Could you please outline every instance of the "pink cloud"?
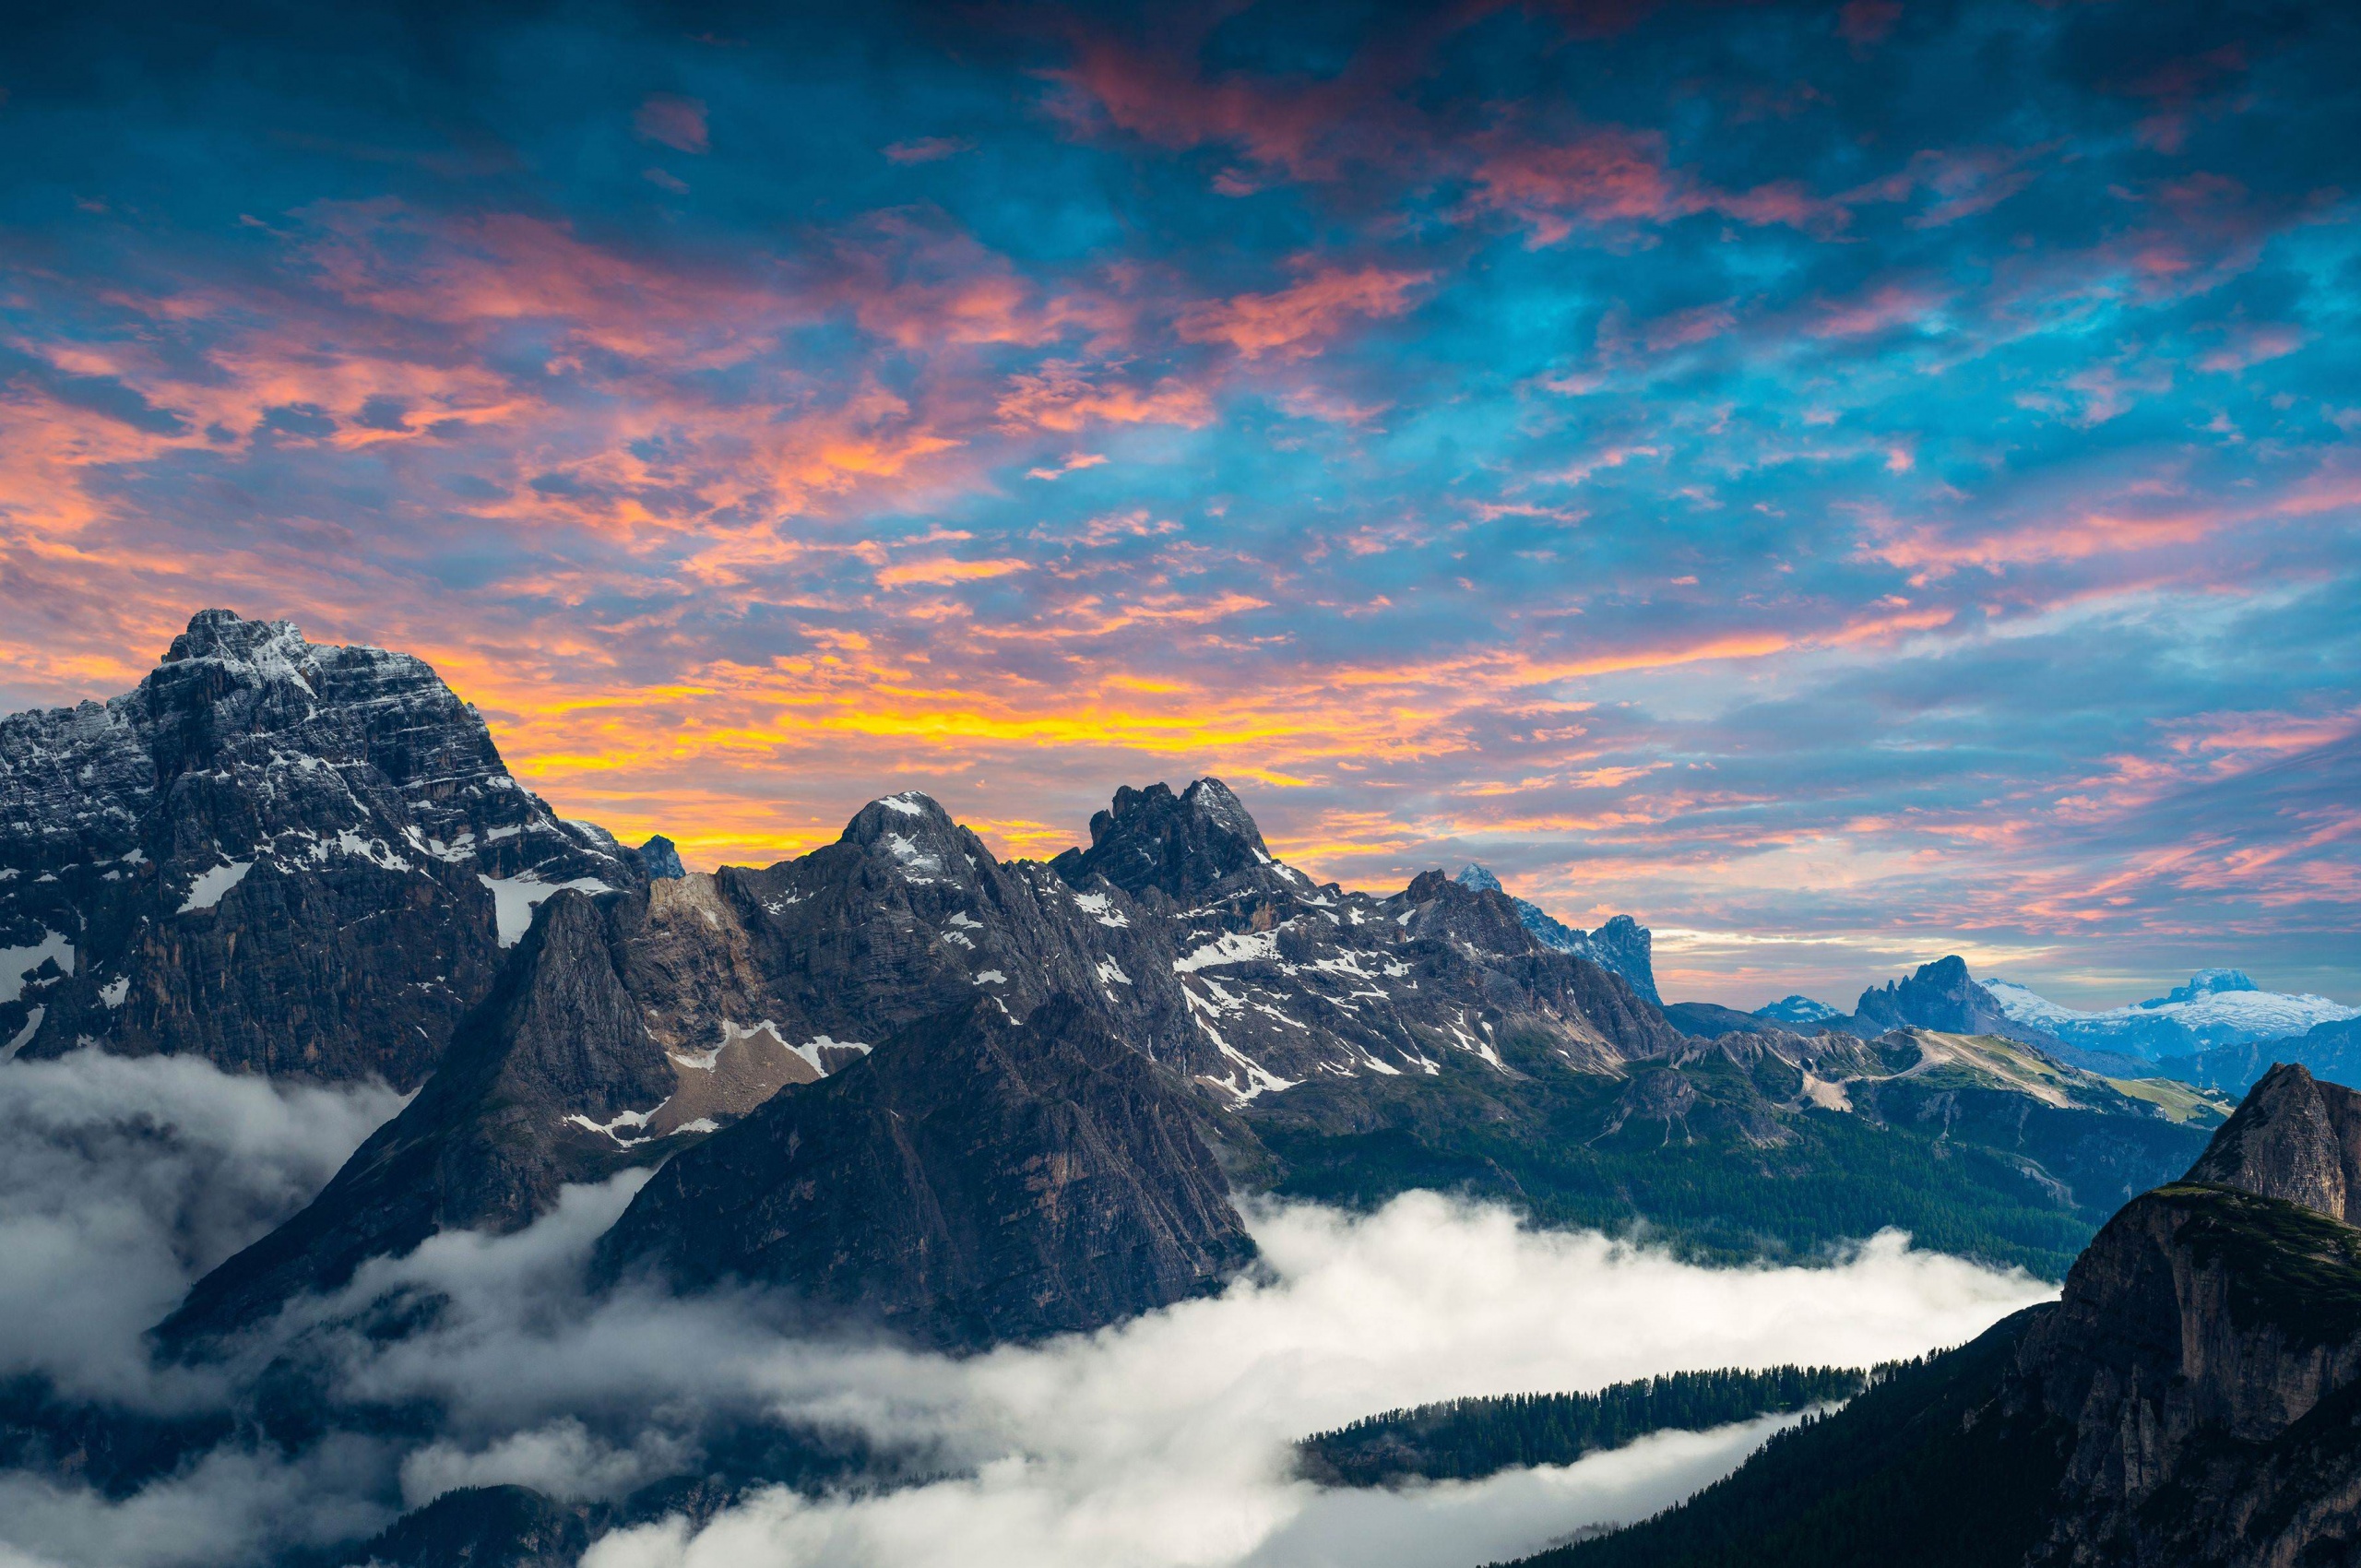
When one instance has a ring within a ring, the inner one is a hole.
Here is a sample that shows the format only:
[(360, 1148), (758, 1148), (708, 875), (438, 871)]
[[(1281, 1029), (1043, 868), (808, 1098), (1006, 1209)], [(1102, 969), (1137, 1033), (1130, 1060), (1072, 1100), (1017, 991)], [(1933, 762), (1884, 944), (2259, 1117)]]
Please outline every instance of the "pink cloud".
[(1917, 322), (1944, 303), (1945, 296), (1924, 286), (1889, 282), (1848, 300), (1823, 303), (1805, 329), (1816, 338), (1852, 338), (1869, 336)]
[(1189, 306), (1176, 318), (1175, 331), (1185, 341), (1227, 344), (1250, 361), (1269, 352), (1287, 359), (1318, 354), (1351, 320), (1398, 316), (1410, 309), (1410, 292), (1430, 279), (1431, 273), (1394, 270), (1372, 265), (1353, 268), (1319, 268), (1290, 288), (1267, 293), (1246, 293)]
[(1903, 15), (1903, 6), (1896, 0), (1847, 0), (1839, 12), (1837, 25), (1838, 35), (1857, 48), (1864, 48), (1883, 42)]
[(706, 154), (709, 149), (706, 106), (700, 100), (666, 93), (649, 94), (634, 115), (636, 133), (644, 139), (694, 154)]
[(883, 149), (883, 155), (890, 161), (899, 164), (919, 164), (942, 160), (972, 149), (973, 144), (964, 138), (931, 137), (902, 140), (889, 145)]

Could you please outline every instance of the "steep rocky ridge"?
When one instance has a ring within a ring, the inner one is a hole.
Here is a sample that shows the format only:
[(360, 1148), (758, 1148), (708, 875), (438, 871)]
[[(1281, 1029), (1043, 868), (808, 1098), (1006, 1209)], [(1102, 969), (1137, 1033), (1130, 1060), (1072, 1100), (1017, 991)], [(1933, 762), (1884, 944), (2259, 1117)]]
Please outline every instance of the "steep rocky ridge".
[(1215, 1288), (1253, 1254), (1223, 1175), (1197, 1129), (1204, 1115), (1172, 1075), (1119, 1041), (1095, 1010), (1060, 998), (1018, 1021), (993, 997), (903, 1030), (867, 1058), (810, 1090), (779, 1096), (744, 1121), (665, 1165), (600, 1243), (593, 1275), (608, 1281), (644, 1268), (690, 1289), (737, 1278), (787, 1289), (838, 1323), (849, 1318), (953, 1350), (1094, 1327)]
[(0, 1053), (47, 1056), (89, 1041), (124, 1053), (188, 1052), (236, 1070), (328, 1080), (377, 1076), (409, 1089), (431, 1071), (459, 1020), (489, 991), (504, 945), (520, 936), (531, 903), (558, 886), (631, 887), (642, 880), (636, 859), (599, 830), (562, 821), (506, 772), (482, 719), (417, 658), (370, 647), (312, 645), (288, 622), (252, 622), (214, 609), (199, 612), (136, 690), (116, 699), (0, 719)]
[(2316, 1074), (2341, 1081), (2361, 1079), (2361, 1019), (2323, 1022), (2300, 1034), (2215, 1048), (2191, 1055), (2162, 1058), (2154, 1064), (2154, 1072), (2201, 1087), (2242, 1095), (2276, 1063), (2299, 1063)]
[[(1554, 1071), (1600, 1072), (1672, 1046), (1679, 1038), (1612, 974), (1535, 944), (1501, 895), (1471, 893), (1434, 873), (1388, 900), (1323, 887), (1264, 855), (1252, 819), (1216, 780), (1169, 790), (1129, 790), (1101, 820), (1102, 862), (1004, 863), (923, 794), (887, 796), (857, 813), (837, 842), (777, 866), (653, 878), (610, 896), (564, 892), (546, 901), (492, 996), (469, 1019), (449, 1063), (403, 1113), (368, 1142), (307, 1211), (203, 1279), (162, 1332), (169, 1346), (195, 1348), (265, 1317), (294, 1294), (336, 1289), (369, 1256), (405, 1251), (441, 1229), (516, 1229), (553, 1206), (563, 1184), (658, 1159), (751, 1111), (784, 1087), (816, 1083), (917, 1022), (988, 1003), (1001, 1018), (1025, 1022), (1053, 1000), (1223, 1107), (1319, 1079), (1520, 1077), (1494, 1043), (1505, 1033), (1539, 1043)], [(1235, 1162), (1259, 1158), (1252, 1131), (1217, 1118), (1202, 1126)], [(1108, 881), (1098, 863), (1124, 868), (1138, 895)]]
[[(1511, 897), (1522, 923), (1542, 945), (1592, 960), (1623, 978), (1637, 994), (1655, 1004), (1663, 1005), (1653, 973), (1653, 933), (1629, 915), (1614, 915), (1596, 930), (1587, 932), (1567, 925), (1526, 899)], [(1496, 875), (1482, 865), (1471, 864), (1462, 868), (1453, 880), (1474, 890), (1504, 891)]]

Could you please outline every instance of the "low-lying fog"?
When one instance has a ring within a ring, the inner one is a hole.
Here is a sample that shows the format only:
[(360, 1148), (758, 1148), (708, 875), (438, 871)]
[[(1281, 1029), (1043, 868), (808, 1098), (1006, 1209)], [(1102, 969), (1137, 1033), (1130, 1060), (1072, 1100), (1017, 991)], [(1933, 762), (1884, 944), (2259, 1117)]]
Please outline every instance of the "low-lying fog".
[[(752, 1295), (675, 1301), (628, 1292), (593, 1305), (577, 1289), (583, 1259), (644, 1176), (569, 1191), (561, 1209), (518, 1236), (441, 1236), (401, 1263), (373, 1265), (346, 1295), (357, 1302), (403, 1281), (440, 1289), (452, 1302), (434, 1330), (388, 1346), (329, 1331), (338, 1394), (354, 1399), (434, 1400), (445, 1413), (433, 1439), (335, 1438), (296, 1459), (223, 1451), (120, 1503), (25, 1473), (0, 1473), (0, 1567), (140, 1568), (249, 1562), (271, 1548), (363, 1535), (451, 1487), (514, 1480), (569, 1499), (612, 1499), (690, 1463), (715, 1411), (769, 1413), (925, 1454), (943, 1479), (893, 1491), (814, 1499), (763, 1492), (694, 1534), (678, 1519), (610, 1535), (587, 1559), (597, 1568), (751, 1563), (922, 1565), (1474, 1564), (1530, 1550), (1594, 1523), (1643, 1517), (1735, 1467), (1779, 1421), (1657, 1437), (1571, 1466), (1406, 1493), (1322, 1491), (1287, 1478), (1291, 1439), (1388, 1408), (1462, 1395), (1585, 1389), (1664, 1371), (1790, 1362), (1863, 1365), (1960, 1342), (2051, 1288), (1879, 1237), (1825, 1268), (1707, 1269), (1591, 1234), (1525, 1231), (1503, 1210), (1412, 1194), (1365, 1218), (1299, 1205), (1249, 1208), (1268, 1271), (1228, 1290), (1097, 1335), (961, 1360), (786, 1336), (772, 1304)], [(220, 1396), (216, 1379), (144, 1372), (137, 1338), (196, 1275), (291, 1210), (399, 1100), (383, 1091), (288, 1090), (185, 1061), (125, 1061), (85, 1052), (57, 1063), (0, 1063), (0, 1373), (42, 1371), (79, 1393), (181, 1409)]]

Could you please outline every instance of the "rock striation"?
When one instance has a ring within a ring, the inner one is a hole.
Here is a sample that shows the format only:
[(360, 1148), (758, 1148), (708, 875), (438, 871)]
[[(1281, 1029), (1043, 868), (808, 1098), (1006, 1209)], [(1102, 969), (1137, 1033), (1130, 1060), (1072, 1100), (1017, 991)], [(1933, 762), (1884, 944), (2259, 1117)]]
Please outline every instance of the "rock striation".
[(417, 658), (371, 647), (312, 645), (291, 623), (200, 612), (135, 691), (109, 701), (0, 719), (0, 1053), (48, 1056), (90, 1042), (122, 1053), (196, 1053), (229, 1069), (327, 1081), (376, 1077), (408, 1089), (426, 1078), (463, 1016), (489, 991), (504, 948), (520, 937), (532, 905), (559, 887), (631, 888), (642, 880), (636, 860), (599, 829), (564, 822), (507, 773), (482, 719)]

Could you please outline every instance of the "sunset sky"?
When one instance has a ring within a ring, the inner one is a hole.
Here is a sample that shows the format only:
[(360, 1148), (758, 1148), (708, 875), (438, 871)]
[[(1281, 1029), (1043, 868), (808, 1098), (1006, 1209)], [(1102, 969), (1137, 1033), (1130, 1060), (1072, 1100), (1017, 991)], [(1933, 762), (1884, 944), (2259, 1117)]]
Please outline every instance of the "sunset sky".
[(1627, 910), (1655, 929), (1664, 992), (1752, 1006), (1797, 988), (1846, 1005), (1862, 984), (1944, 952), (2086, 1005), (2152, 996), (2201, 965), (2237, 964), (2269, 987), (2361, 996), (2361, 6), (2151, 3), (1580, 4), (848, 6), (635, 5), (65, 7), (12, 22), (0, 93), (0, 709), (125, 691), (205, 605), (421, 654), (483, 710), (513, 767), (567, 814), (678, 840), (692, 865), (770, 861), (829, 840), (864, 800), (921, 787), (1009, 854), (1055, 853), (1120, 784), (1221, 775), (1295, 864), (1375, 891), (1473, 859), (1572, 922)]

